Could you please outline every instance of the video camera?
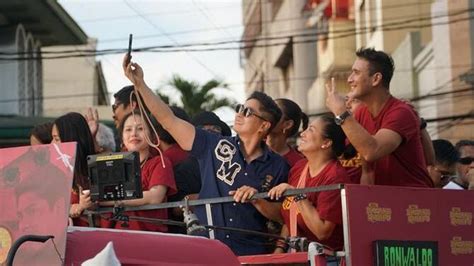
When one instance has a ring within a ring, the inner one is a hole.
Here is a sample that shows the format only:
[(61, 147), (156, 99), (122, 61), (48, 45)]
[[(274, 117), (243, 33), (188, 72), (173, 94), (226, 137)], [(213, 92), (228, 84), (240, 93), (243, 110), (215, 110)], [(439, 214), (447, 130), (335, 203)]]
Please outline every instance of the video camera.
[(96, 155), (91, 155), (87, 157), (88, 163), (88, 172), (90, 180), (91, 201), (111, 201), (135, 199), (143, 197), (141, 182), (141, 171), (139, 158), (139, 154), (135, 152), (121, 152), (117, 153), (112, 153)]

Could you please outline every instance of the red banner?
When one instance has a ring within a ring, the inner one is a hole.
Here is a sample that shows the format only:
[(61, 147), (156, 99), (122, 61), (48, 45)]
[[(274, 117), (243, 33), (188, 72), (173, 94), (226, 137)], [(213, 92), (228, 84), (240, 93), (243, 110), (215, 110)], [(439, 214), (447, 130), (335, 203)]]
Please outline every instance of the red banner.
[(75, 157), (76, 143), (66, 143), (62, 144), (19, 147), (15, 148), (0, 149), (0, 264), (5, 262), (9, 250), (15, 240), (24, 235), (54, 235), (54, 243), (50, 240), (44, 243), (34, 242), (25, 242), (15, 255), (15, 265), (61, 265), (56, 249), (64, 257), (66, 238), (66, 230), (68, 219), (68, 213)]
[[(346, 196), (350, 251), (351, 265), (373, 265), (375, 257), (374, 250), (374, 240), (435, 241), (438, 246), (438, 265), (471, 265), (474, 261), (474, 228), (472, 224), (474, 191), (467, 191), (397, 187), (348, 185), (345, 192)], [(416, 253), (406, 254), (404, 259), (416, 263), (411, 265), (429, 265), (420, 255)]]

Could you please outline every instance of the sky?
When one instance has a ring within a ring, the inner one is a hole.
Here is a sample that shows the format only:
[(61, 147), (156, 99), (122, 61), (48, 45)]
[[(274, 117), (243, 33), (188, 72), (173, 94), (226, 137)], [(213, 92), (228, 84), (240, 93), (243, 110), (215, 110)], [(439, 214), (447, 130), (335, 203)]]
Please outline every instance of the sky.
[[(184, 44), (234, 40), (240, 39), (243, 30), (241, 13), (242, 5), (240, 0), (90, 0), (60, 0), (58, 1), (85, 32), (89, 36), (98, 40), (98, 49), (127, 49), (129, 33), (133, 34), (133, 48), (163, 45), (180, 45)], [(219, 95), (230, 97), (241, 103), (244, 99), (244, 77), (239, 61), (239, 50), (228, 50), (224, 51), (158, 53), (132, 53), (133, 61), (138, 63), (143, 67), (145, 74), (145, 80), (152, 89), (159, 88), (162, 93), (176, 97), (176, 93), (165, 84), (173, 74), (178, 74), (186, 79), (198, 82), (202, 84), (213, 78), (222, 79), (229, 84), (230, 90), (219, 89), (215, 92)], [(112, 93), (131, 83), (125, 78), (121, 69), (123, 54), (98, 56), (96, 60), (101, 60), (109, 92)], [(233, 113), (229, 108), (215, 112), (225, 121), (230, 122), (233, 118)]]

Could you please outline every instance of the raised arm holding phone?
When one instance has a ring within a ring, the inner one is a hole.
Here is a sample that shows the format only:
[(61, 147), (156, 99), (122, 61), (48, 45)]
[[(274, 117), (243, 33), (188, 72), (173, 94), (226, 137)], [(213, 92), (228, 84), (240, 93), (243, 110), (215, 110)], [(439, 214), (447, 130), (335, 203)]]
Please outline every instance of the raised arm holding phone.
[[(145, 83), (143, 69), (137, 64), (130, 61), (131, 56), (126, 54), (123, 61), (123, 67), (125, 74), (134, 85), (136, 90), (140, 93), (151, 113), (157, 120), (173, 137), (182, 148), (198, 159), (202, 180), (202, 187), (199, 197), (201, 199), (233, 195), (236, 203), (229, 203), (213, 206), (212, 213), (213, 224), (219, 226), (225, 226), (265, 232), (268, 218), (281, 219), (279, 212), (280, 203), (261, 200), (248, 201), (255, 193), (269, 190), (274, 186), (287, 181), (289, 167), (282, 157), (270, 151), (263, 141), (266, 136), (278, 122), (281, 116), (281, 111), (271, 98), (262, 92), (254, 92), (243, 105), (237, 105), (234, 129), (239, 136), (227, 137), (197, 129), (191, 124), (176, 117), (171, 110)], [(248, 255), (265, 253), (270, 251), (263, 245), (267, 241), (264, 237), (224, 231), (214, 231), (215, 237), (226, 244), (238, 255)], [(208, 223), (204, 208), (196, 208), (196, 213), (201, 223)]]

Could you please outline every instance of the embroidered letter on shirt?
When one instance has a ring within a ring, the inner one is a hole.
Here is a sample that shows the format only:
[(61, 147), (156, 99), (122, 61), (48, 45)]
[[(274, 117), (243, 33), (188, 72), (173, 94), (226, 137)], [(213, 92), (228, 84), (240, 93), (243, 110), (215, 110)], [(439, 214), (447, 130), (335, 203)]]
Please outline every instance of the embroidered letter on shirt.
[(221, 139), (215, 149), (215, 154), (216, 158), (222, 162), (220, 167), (217, 171), (215, 176), (229, 185), (233, 185), (235, 177), (240, 171), (241, 167), (237, 162), (232, 163), (233, 156), (237, 151), (234, 145), (225, 139)]

